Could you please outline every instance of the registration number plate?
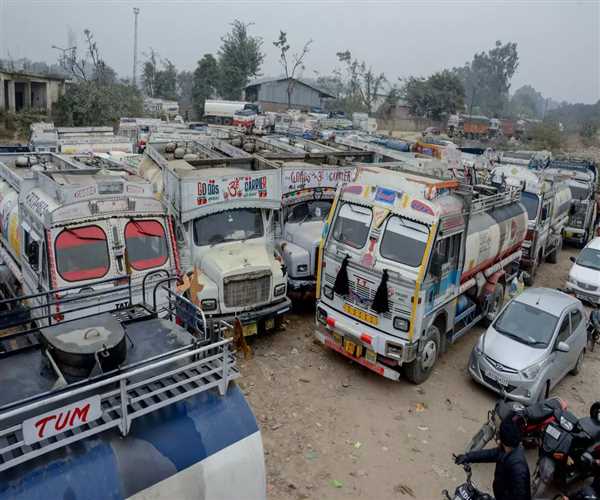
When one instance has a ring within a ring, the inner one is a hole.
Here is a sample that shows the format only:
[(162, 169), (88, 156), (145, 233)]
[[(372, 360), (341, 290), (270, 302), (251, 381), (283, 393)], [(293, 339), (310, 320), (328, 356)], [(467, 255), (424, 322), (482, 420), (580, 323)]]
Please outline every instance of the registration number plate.
[(553, 426), (548, 426), (546, 430), (546, 433), (556, 440), (558, 440), (559, 439), (561, 435), (561, 431), (556, 428)]
[(248, 336), (256, 335), (257, 333), (257, 323), (249, 323), (251, 324), (243, 325), (243, 334), (245, 337)]
[(498, 375), (494, 372), (489, 371), (485, 371), (488, 378), (495, 381), (502, 386), (508, 386), (508, 379)]
[(374, 326), (378, 325), (378, 317), (374, 315), (352, 306), (344, 303), (343, 307), (344, 311), (351, 316), (364, 322)]
[(359, 358), (364, 356), (366, 360), (372, 363), (376, 363), (377, 359), (376, 353), (360, 344), (348, 339), (343, 337), (339, 334), (333, 332), (333, 339), (335, 343), (342, 347), (346, 353), (353, 357)]

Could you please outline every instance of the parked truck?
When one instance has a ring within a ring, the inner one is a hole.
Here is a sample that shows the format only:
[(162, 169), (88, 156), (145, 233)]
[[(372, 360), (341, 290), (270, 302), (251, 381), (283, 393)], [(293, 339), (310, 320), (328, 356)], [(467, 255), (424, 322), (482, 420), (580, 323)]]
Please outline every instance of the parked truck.
[(78, 308), (93, 302), (99, 312), (115, 304), (106, 306), (98, 302), (96, 295), (100, 290), (112, 289), (120, 307), (126, 307), (133, 298), (142, 294), (143, 283), (149, 283), (156, 278), (177, 274), (178, 258), (172, 226), (165, 207), (154, 196), (152, 184), (126, 169), (107, 170), (87, 167), (53, 153), (0, 155), (0, 251), (1, 295), (4, 299), (27, 294), (31, 303), (39, 307), (38, 312), (44, 312), (46, 306), (53, 313), (47, 317), (56, 322), (78, 316)]
[(215, 158), (201, 159), (209, 144), (191, 141), (179, 143), (151, 143), (145, 152), (152, 161), (140, 163), (139, 174), (152, 181), (173, 215), (183, 272), (189, 275), (190, 283), (186, 293), (192, 302), (200, 307), (206, 315), (228, 321), (238, 318), (244, 323), (244, 335), (254, 335), (259, 331), (276, 329), (284, 313), (290, 309), (290, 300), (286, 297), (287, 283), (286, 270), (281, 256), (275, 247), (273, 220), (281, 205), (281, 181), (279, 168), (275, 164), (219, 142), (221, 148), (229, 147), (229, 158), (221, 154)]
[(598, 190), (597, 183), (597, 171), (595, 165), (591, 162), (584, 160), (566, 158), (551, 160), (544, 171), (550, 173), (566, 176), (572, 197), (572, 208), (569, 216), (569, 220), (564, 229), (564, 238), (574, 242), (581, 247), (585, 246), (590, 239), (594, 237), (598, 210), (596, 198)]
[[(139, 498), (195, 500), (266, 500), (266, 481), (262, 438), (254, 415), (240, 389), (232, 382), (240, 376), (230, 339), (224, 339), (225, 324), (210, 328), (202, 311), (170, 290), (166, 281), (148, 289), (147, 301), (135, 302), (115, 311), (119, 301), (110, 288), (97, 297), (100, 302), (113, 303), (112, 311), (98, 314), (93, 306), (83, 311), (80, 318), (32, 330), (26, 321), (10, 325), (15, 334), (4, 331), (0, 339), (0, 362), (3, 386), (0, 396), (0, 499), (68, 498), (93, 500)], [(167, 309), (157, 306), (152, 297), (168, 293)]]
[(247, 110), (253, 111), (257, 115), (260, 111), (258, 104), (242, 101), (212, 100), (206, 100), (204, 107), (204, 119), (209, 123), (225, 125), (231, 125), (235, 118), (236, 112)]
[(339, 188), (324, 231), (319, 267), (316, 338), (326, 346), (389, 379), (398, 380), (402, 371), (412, 383), (423, 383), (432, 372), (441, 353), (481, 319), (492, 320), (501, 308), (506, 284), (516, 275), (527, 228), (526, 210), (519, 202), (519, 192), (515, 189), (498, 190), (487, 186), (468, 186), (449, 176), (434, 176), (424, 169), (422, 174), (378, 167), (360, 167), (355, 181)]
[(528, 216), (528, 230), (523, 246), (523, 255), (521, 261), (521, 268), (528, 272), (525, 276), (525, 282), (528, 286), (533, 284), (540, 266), (545, 260), (551, 263), (557, 263), (563, 242), (563, 231), (566, 226), (571, 208), (572, 198), (569, 187), (562, 177), (533, 171), (524, 166), (516, 165), (501, 165), (494, 168), (491, 177), (491, 182), (499, 186), (508, 185), (521, 189), (521, 203), (525, 206)]
[(314, 296), (318, 263), (318, 251), (325, 219), (327, 218), (338, 185), (352, 181), (357, 168), (351, 165), (345, 166), (317, 165), (300, 162), (287, 162), (281, 167), (282, 185), (282, 207), (280, 219), (283, 228), (280, 246), (288, 276), (288, 295), (293, 298), (303, 298), (308, 295)]

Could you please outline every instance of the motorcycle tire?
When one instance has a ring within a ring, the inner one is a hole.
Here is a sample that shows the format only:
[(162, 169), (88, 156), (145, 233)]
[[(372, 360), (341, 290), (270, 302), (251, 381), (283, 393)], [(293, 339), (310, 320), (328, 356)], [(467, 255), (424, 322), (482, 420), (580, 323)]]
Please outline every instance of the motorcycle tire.
[(495, 430), (489, 423), (485, 423), (474, 436), (468, 444), (466, 448), (465, 452), (468, 453), (472, 451), (477, 451), (482, 449), (491, 441), (495, 434)]

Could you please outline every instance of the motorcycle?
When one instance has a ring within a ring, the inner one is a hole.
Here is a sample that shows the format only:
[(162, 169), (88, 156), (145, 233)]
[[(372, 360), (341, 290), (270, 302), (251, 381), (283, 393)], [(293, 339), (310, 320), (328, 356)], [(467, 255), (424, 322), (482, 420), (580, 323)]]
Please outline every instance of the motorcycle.
[(472, 470), (470, 464), (462, 464), (463, 468), (466, 474), (466, 481), (455, 489), (453, 496), (452, 497), (446, 489), (442, 491), (443, 498), (447, 500), (494, 500), (492, 496), (481, 491), (476, 487), (474, 485), (472, 481)]
[(590, 411), (590, 416), (579, 419), (569, 411), (564, 412), (557, 422), (553, 422), (546, 427), (535, 470), (532, 483), (532, 496), (540, 496), (553, 481), (561, 490), (565, 490), (575, 481), (584, 479), (591, 474), (590, 463), (600, 456), (600, 421), (598, 417), (598, 403), (594, 403)]
[(489, 441), (496, 437), (501, 423), (506, 418), (514, 418), (521, 427), (524, 445), (538, 446), (548, 425), (558, 420), (563, 412), (567, 411), (567, 403), (559, 398), (551, 398), (527, 407), (520, 403), (504, 399), (497, 401), (493, 409), (489, 411), (487, 420), (467, 445), (466, 452), (483, 449)]

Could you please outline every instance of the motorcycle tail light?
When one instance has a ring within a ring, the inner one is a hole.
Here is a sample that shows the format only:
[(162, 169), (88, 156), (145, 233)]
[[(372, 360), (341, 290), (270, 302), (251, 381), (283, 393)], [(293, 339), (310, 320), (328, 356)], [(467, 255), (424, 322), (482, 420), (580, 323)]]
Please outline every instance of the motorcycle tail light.
[(554, 459), (558, 461), (562, 461), (564, 458), (564, 454), (562, 453), (554, 453), (553, 456)]

